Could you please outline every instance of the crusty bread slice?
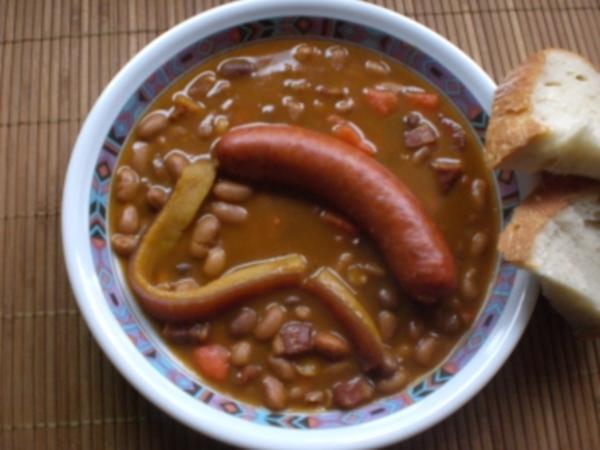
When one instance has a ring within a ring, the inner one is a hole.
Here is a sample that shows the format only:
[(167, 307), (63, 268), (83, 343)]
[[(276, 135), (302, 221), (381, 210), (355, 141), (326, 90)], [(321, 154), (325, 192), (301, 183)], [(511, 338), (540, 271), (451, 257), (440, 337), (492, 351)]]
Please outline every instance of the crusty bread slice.
[(597, 334), (600, 330), (600, 182), (580, 177), (566, 177), (552, 175), (545, 178), (537, 189), (515, 210), (511, 222), (502, 233), (499, 242), (499, 249), (505, 259), (514, 264), (530, 270), (539, 277), (544, 295), (548, 298), (556, 310), (570, 322), (576, 331), (585, 334)]
[(521, 66), (509, 74), (499, 86), (494, 100), (491, 118), (486, 137), (486, 162), (491, 169), (503, 168), (532, 173), (544, 170), (561, 174), (581, 175), (600, 179), (600, 72), (589, 62), (579, 55), (565, 50), (547, 49), (533, 55)]

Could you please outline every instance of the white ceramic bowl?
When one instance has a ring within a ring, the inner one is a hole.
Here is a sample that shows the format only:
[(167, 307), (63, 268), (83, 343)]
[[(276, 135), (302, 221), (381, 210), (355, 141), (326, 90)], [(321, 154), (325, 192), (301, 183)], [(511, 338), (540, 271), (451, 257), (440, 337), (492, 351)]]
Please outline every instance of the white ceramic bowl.
[[(448, 416), (478, 392), (498, 370), (519, 340), (534, 305), (537, 289), (527, 275), (503, 264), (493, 289), (472, 328), (442, 365), (397, 395), (349, 412), (334, 411), (323, 414), (271, 414), (266, 410), (245, 405), (212, 391), (182, 366), (156, 336), (124, 285), (119, 269), (115, 264), (106, 239), (106, 206), (111, 174), (121, 145), (136, 118), (169, 81), (212, 52), (245, 41), (290, 34), (317, 34), (369, 46), (403, 61), (438, 85), (457, 105), (481, 134), (484, 130), (495, 87), (494, 83), (472, 60), (443, 38), (418, 23), (385, 9), (357, 1), (339, 0), (309, 0), (294, 2), (249, 0), (220, 7), (187, 20), (159, 37), (132, 59), (109, 84), (89, 114), (76, 143), (68, 169), (63, 198), (62, 232), (65, 256), (70, 280), (83, 315), (96, 340), (117, 368), (141, 393), (166, 412), (196, 430), (233, 444), (264, 449), (304, 449), (308, 448), (351, 449), (380, 446), (412, 436)], [(498, 178), (505, 209), (513, 206), (518, 195), (516, 182), (510, 173)]]

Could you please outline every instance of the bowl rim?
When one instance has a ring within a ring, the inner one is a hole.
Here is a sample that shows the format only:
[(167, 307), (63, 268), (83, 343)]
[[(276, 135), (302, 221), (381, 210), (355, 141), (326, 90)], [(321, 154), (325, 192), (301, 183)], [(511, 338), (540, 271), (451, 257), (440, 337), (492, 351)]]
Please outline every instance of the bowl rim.
[[(406, 439), (443, 420), (474, 396), (491, 378), (505, 361), (520, 338), (532, 312), (537, 295), (537, 285), (528, 273), (517, 271), (514, 290), (516, 297), (503, 313), (502, 334), (493, 333), (470, 363), (447, 383), (456, 389), (449, 395), (426, 398), (410, 408), (411, 415), (399, 427), (398, 412), (361, 425), (326, 430), (295, 430), (261, 426), (222, 414), (186, 395), (152, 370), (147, 370), (147, 363), (119, 328), (103, 298), (97, 277), (89, 277), (93, 267), (89, 246), (78, 241), (82, 236), (88, 239), (88, 216), (80, 211), (86, 211), (89, 198), (87, 188), (92, 183), (92, 168), (98, 154), (88, 151), (90, 144), (102, 142), (120, 108), (114, 107), (128, 98), (133, 80), (142, 80), (176, 53), (200, 38), (236, 24), (273, 16), (316, 15), (346, 20), (376, 28), (415, 46), (444, 63), (455, 76), (467, 84), (473, 95), (488, 112), (496, 86), (489, 76), (472, 60), (443, 37), (413, 20), (387, 9), (361, 1), (333, 0), (306, 0), (300, 3), (277, 0), (247, 0), (221, 6), (192, 17), (172, 28), (151, 42), (128, 62), (106, 87), (92, 108), (78, 136), (68, 167), (62, 201), (62, 228), (63, 248), (69, 279), (81, 312), (95, 339), (115, 366), (135, 388), (154, 404), (181, 422), (203, 433), (234, 445), (266, 449), (292, 448), (303, 449), (310, 445), (340, 449), (350, 449), (379, 446)], [(482, 363), (475, 367), (473, 363), (481, 353)]]

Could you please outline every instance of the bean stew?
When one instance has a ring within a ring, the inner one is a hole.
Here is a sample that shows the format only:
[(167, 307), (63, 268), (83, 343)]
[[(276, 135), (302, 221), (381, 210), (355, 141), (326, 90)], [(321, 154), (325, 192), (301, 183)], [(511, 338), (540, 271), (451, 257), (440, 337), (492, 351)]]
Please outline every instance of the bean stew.
[(327, 40), (287, 40), (258, 42), (215, 56), (181, 78), (160, 95), (141, 119), (125, 144), (113, 182), (109, 213), (111, 242), (134, 294), (173, 352), (207, 383), (235, 398), (273, 410), (351, 408), (396, 392), (439, 364), (475, 320), (495, 271), (499, 213), (490, 172), (485, 168), (479, 143), (468, 123), (447, 98), (409, 69), (373, 51)]

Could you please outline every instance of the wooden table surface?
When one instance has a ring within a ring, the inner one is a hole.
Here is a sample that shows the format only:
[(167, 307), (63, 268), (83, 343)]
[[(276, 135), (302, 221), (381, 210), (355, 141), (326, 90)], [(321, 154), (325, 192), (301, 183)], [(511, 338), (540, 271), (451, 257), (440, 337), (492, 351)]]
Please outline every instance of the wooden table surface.
[[(100, 351), (81, 318), (67, 280), (60, 241), (60, 198), (67, 162), (80, 125), (102, 89), (130, 57), (160, 33), (189, 16), (223, 2), (206, 0), (47, 0), (0, 0), (0, 256), (0, 449), (223, 449), (228, 447), (184, 427), (155, 408), (129, 386)], [(600, 340), (576, 340), (562, 320), (541, 300), (521, 342), (502, 370), (472, 401), (438, 426), (391, 449), (600, 449), (600, 381), (599, 376)], [(452, 40), (497, 80), (528, 54), (543, 47), (557, 46), (575, 50), (600, 64), (600, 0), (424, 0), (392, 0), (375, 2), (414, 18)]]

